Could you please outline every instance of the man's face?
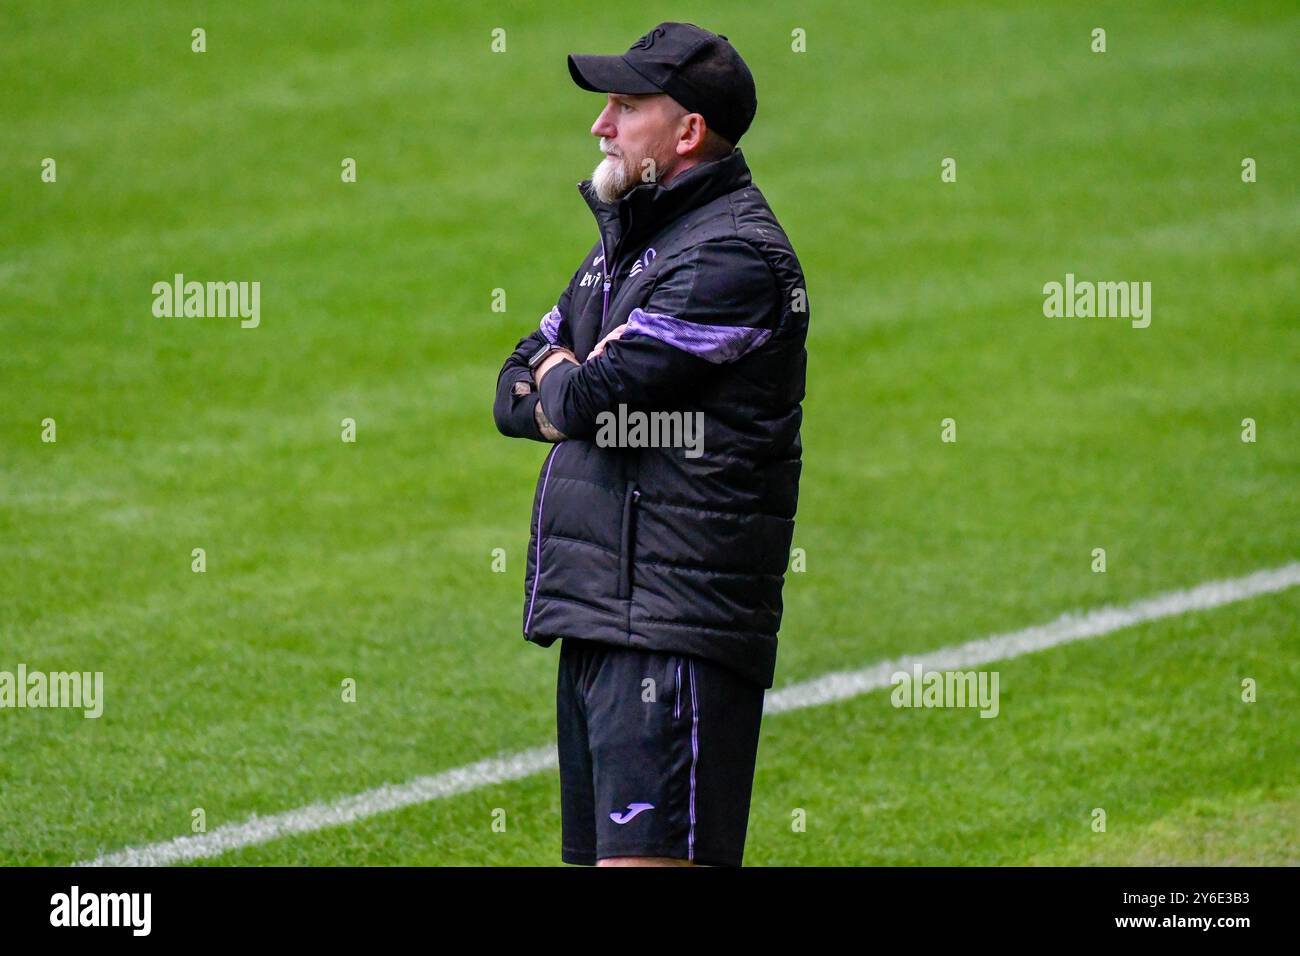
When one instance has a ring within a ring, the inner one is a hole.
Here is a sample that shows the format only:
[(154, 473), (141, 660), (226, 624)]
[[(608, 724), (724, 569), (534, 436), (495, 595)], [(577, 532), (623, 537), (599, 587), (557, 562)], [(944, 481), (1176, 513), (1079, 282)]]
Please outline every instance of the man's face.
[(628, 191), (643, 182), (662, 181), (669, 175), (677, 158), (674, 147), (680, 122), (687, 112), (666, 94), (637, 95), (610, 93), (606, 105), (591, 128), (592, 134), (600, 138), (600, 147), (606, 156), (593, 171), (592, 180), (598, 198), (605, 203), (615, 202)]

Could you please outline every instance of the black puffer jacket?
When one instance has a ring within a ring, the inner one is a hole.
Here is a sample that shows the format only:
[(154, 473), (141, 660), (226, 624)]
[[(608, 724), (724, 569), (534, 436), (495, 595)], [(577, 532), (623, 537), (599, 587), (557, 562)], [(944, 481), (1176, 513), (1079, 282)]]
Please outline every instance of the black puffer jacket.
[[(500, 371), (494, 412), (503, 434), (543, 440), (533, 418), (536, 401), (567, 439), (555, 444), (541, 468), (534, 501), (525, 579), (524, 636), (543, 647), (568, 637), (702, 656), (732, 668), (764, 687), (772, 687), (785, 572), (792, 538), (801, 465), (800, 422), (805, 383), (807, 310), (804, 280), (796, 255), (737, 149), (729, 157), (688, 169), (665, 186), (642, 183), (613, 205), (596, 200), (589, 180), (578, 186), (597, 218), (600, 238), (537, 331), (523, 339)], [(631, 412), (702, 412), (702, 454), (680, 447), (603, 447), (597, 440), (601, 412), (617, 412), (621, 403)], [(546, 340), (571, 348), (583, 365), (559, 364), (545, 376), (539, 393), (526, 361)], [(626, 322), (628, 331), (590, 362), (584, 359), (605, 333)]]

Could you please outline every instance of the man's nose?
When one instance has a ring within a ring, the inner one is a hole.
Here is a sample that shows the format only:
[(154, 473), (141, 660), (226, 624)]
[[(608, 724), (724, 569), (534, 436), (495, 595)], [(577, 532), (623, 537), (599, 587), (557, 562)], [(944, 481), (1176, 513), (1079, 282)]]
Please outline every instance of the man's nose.
[(607, 106), (598, 116), (591, 129), (592, 136), (608, 138), (614, 138), (618, 129), (612, 121), (610, 107)]

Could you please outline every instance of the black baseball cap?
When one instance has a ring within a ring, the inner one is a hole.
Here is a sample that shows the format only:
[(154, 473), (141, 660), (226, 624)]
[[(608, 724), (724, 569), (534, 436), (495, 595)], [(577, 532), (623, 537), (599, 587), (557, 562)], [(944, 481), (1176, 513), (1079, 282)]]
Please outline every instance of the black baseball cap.
[(663, 22), (639, 39), (623, 55), (569, 54), (568, 65), (575, 84), (592, 92), (638, 94), (667, 93), (688, 111), (701, 114), (709, 127), (734, 145), (748, 129), (756, 113), (756, 95), (753, 77), (747, 65), (725, 36), (715, 34), (689, 23)]

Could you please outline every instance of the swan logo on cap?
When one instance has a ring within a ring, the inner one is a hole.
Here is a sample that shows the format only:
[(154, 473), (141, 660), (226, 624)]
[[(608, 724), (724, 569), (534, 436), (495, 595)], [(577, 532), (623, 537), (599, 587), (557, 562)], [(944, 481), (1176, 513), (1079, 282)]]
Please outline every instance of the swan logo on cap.
[(632, 45), (631, 49), (649, 49), (658, 38), (664, 36), (666, 31), (662, 28), (656, 27), (638, 40)]

